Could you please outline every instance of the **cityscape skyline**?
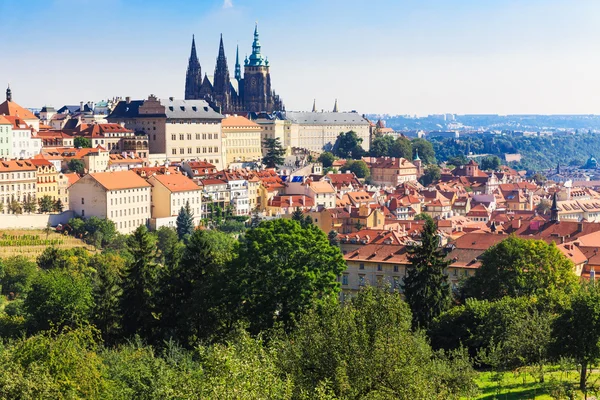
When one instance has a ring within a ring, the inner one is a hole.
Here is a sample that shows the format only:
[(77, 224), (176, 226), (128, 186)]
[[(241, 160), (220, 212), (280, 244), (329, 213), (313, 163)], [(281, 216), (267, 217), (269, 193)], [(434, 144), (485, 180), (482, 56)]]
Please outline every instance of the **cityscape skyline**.
[[(231, 72), (237, 44), (242, 58), (251, 52), (252, 34), (256, 20), (259, 24), (264, 54), (269, 57), (273, 79), (289, 110), (310, 110), (315, 99), (318, 110), (331, 110), (337, 97), (341, 109), (363, 113), (423, 115), (441, 113), (472, 114), (600, 114), (600, 79), (597, 72), (600, 56), (591, 51), (600, 40), (600, 29), (593, 24), (600, 5), (587, 1), (486, 2), (464, 1), (447, 4), (439, 0), (424, 1), (417, 5), (411, 2), (383, 0), (368, 4), (358, 1), (309, 1), (287, 5), (284, 12), (268, 0), (207, 0), (199, 2), (182, 1), (175, 3), (109, 0), (101, 10), (88, 1), (56, 0), (49, 2), (31, 1), (26, 5), (6, 0), (0, 3), (0, 10), (7, 20), (0, 30), (8, 39), (18, 32), (19, 40), (7, 40), (5, 44), (8, 62), (0, 64), (1, 85), (11, 84), (16, 102), (28, 107), (59, 106), (116, 96), (144, 99), (151, 93), (163, 98), (183, 98), (184, 76), (189, 54), (189, 44), (194, 33), (203, 71), (213, 73), (221, 32)], [(61, 24), (61, 19), (78, 6), (90, 15)]]

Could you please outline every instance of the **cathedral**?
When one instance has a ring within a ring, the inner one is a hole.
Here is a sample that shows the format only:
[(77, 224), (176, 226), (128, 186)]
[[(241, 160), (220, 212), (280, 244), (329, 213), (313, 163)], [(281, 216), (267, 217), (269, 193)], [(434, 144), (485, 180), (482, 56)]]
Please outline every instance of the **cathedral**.
[(271, 87), (271, 83), (268, 60), (262, 56), (257, 25), (255, 29), (251, 55), (244, 60), (244, 76), (242, 77), (239, 59), (239, 47), (236, 51), (236, 60), (233, 80), (230, 76), (224, 49), (222, 34), (220, 42), (218, 55), (215, 68), (214, 76), (202, 75), (200, 63), (197, 56), (194, 37), (192, 41), (192, 45), (186, 77), (185, 90), (185, 100), (206, 100), (214, 109), (226, 114), (253, 112), (266, 112), (283, 111), (285, 108), (280, 98)]

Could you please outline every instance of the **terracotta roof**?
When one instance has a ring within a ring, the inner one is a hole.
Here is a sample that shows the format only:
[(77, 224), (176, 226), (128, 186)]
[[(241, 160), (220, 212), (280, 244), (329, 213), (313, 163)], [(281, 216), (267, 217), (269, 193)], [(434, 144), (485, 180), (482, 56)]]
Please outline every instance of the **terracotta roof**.
[(69, 185), (69, 186), (73, 184), (82, 178), (76, 173), (65, 173), (64, 176), (68, 179)]
[(311, 182), (309, 186), (316, 193), (329, 193), (333, 194), (335, 193), (335, 189), (334, 188), (329, 182), (325, 181), (320, 181), (318, 182)]
[(580, 250), (578, 246), (577, 246), (572, 243), (567, 243), (563, 244), (557, 245), (558, 249), (568, 258), (576, 265), (581, 264), (587, 261), (586, 255)]
[(403, 245), (389, 245), (370, 244), (359, 247), (359, 248), (344, 255), (344, 259), (347, 261), (358, 261), (373, 262), (391, 264), (409, 264), (407, 248)]
[(5, 115), (5, 119), (7, 120), (11, 123), (12, 127), (12, 129), (31, 130), (31, 128), (28, 124), (22, 117), (18, 116)]
[(23, 171), (34, 171), (38, 168), (34, 165), (29, 158), (24, 160), (0, 160), (0, 172)]
[(396, 169), (411, 168), (415, 168), (417, 167), (405, 158), (385, 157), (363, 157), (363, 161), (364, 161), (368, 164), (370, 168)]
[(31, 163), (36, 166), (49, 166), (51, 167), (55, 165), (51, 163), (51, 162), (43, 158), (34, 158), (30, 160)]
[(202, 180), (198, 180), (202, 183), (203, 186), (212, 185), (226, 185), (227, 183), (228, 182), (218, 179), (200, 179)]
[(242, 128), (240, 127), (251, 128), (256, 130), (260, 130), (262, 129), (260, 125), (242, 116), (236, 116), (228, 116), (222, 120), (222, 128)]
[(28, 119), (33, 119), (37, 120), (38, 118), (30, 111), (13, 102), (5, 101), (0, 106), (0, 114), (3, 114), (7, 116), (17, 116), (21, 118)]
[(86, 137), (105, 137), (109, 133), (124, 133), (133, 134), (133, 131), (124, 127), (119, 124), (115, 123), (107, 123), (105, 124), (81, 124), (77, 130), (77, 134)]
[(155, 180), (163, 185), (172, 192), (199, 191), (203, 189), (197, 185), (194, 181), (190, 179), (186, 176), (182, 174), (176, 173), (178, 174), (168, 174), (154, 175), (151, 179)]
[(285, 208), (294, 207), (299, 207), (310, 208), (314, 206), (314, 202), (312, 198), (307, 196), (301, 195), (283, 195), (281, 196), (275, 196), (269, 201), (268, 206), (273, 207), (287, 207)]
[(2, 115), (0, 115), (0, 125), (12, 125), (12, 123)]
[(134, 188), (149, 187), (151, 186), (146, 180), (142, 178), (133, 171), (126, 171), (103, 172), (88, 174), (107, 190), (118, 190)]

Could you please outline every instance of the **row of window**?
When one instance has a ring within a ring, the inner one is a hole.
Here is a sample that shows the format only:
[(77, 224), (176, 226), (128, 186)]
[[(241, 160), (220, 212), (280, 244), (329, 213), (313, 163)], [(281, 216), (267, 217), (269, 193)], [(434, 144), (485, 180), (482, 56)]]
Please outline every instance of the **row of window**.
[[(148, 196), (147, 194), (143, 194), (141, 195), (124, 197), (119, 197), (118, 202), (117, 204), (117, 199), (110, 198), (111, 207), (113, 205), (121, 204), (125, 203), (126, 204), (137, 201), (137, 202), (144, 201), (148, 201)], [(84, 198), (82, 198), (82, 203), (80, 204), (84, 204)]]
[[(21, 190), (21, 184), (15, 184), (17, 185), (12, 184), (14, 185), (0, 185), (0, 192), (8, 191), (14, 191), (16, 186), (17, 191)], [(23, 184), (22, 190), (30, 190), (35, 189), (35, 184)]]
[[(216, 146), (214, 147), (196, 147), (196, 154), (214, 153), (218, 153), (220, 149)], [(185, 148), (179, 148), (179, 154), (186, 154)], [(192, 154), (192, 148), (188, 146), (187, 150), (187, 154)], [(174, 148), (172, 150), (172, 154), (175, 155), (177, 154), (177, 150), (178, 149)], [(212, 163), (212, 159), (210, 162)]]
[[(198, 140), (208, 140), (219, 139), (219, 134), (217, 133), (205, 133), (199, 134), (201, 133), (195, 133), (195, 139)], [(192, 140), (192, 138), (193, 134), (189, 133), (185, 134), (172, 134), (170, 139), (175, 141), (179, 136), (179, 140)]]
[(148, 213), (148, 206), (144, 207), (131, 208), (127, 210), (118, 210), (118, 213), (116, 210), (112, 211), (111, 212), (111, 218), (121, 217), (126, 216), (134, 214)]
[(24, 172), (22, 173), (18, 172), (16, 173), (4, 173), (0, 174), (0, 180), (17, 179), (21, 179), (32, 178), (36, 177), (34, 172)]

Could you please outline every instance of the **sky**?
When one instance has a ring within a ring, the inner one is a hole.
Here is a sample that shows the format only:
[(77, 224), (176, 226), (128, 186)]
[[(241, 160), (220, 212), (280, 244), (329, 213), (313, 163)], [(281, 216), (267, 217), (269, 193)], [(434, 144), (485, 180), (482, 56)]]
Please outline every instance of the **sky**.
[(254, 24), (258, 22), (262, 52), (270, 61), (272, 86), (283, 98), (287, 110), (311, 110), (314, 98), (318, 109), (331, 110), (336, 97), (341, 110), (383, 114), (424, 115), (442, 113), (471, 114), (600, 114), (600, 1), (592, 0), (159, 0), (0, 0), (0, 34), (3, 40), (0, 62), (0, 87), (10, 83), (14, 101), (26, 107), (59, 106), (120, 96), (142, 99), (150, 95), (183, 98), (186, 71), (192, 35), (196, 36), (198, 54), (203, 73), (213, 74), (221, 32), (223, 36), (230, 72), (233, 76), (236, 44), (242, 57), (251, 52)]

